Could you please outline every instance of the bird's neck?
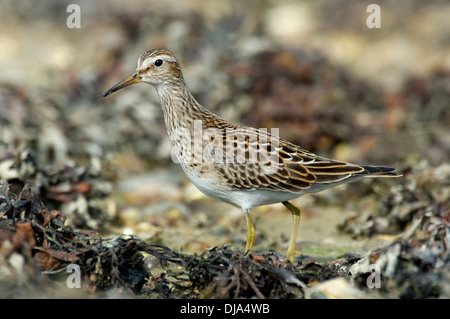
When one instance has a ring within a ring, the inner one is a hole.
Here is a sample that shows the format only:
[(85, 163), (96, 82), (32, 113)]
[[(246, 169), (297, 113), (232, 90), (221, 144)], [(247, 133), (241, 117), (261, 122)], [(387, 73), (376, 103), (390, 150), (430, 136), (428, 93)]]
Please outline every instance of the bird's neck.
[(181, 82), (176, 85), (160, 85), (156, 87), (156, 89), (161, 100), (161, 105), (163, 110), (165, 123), (169, 136), (172, 138), (175, 133), (179, 130), (183, 130), (187, 129), (192, 132), (194, 125), (194, 121), (203, 120), (204, 118), (212, 115), (212, 113), (199, 104), (183, 82)]

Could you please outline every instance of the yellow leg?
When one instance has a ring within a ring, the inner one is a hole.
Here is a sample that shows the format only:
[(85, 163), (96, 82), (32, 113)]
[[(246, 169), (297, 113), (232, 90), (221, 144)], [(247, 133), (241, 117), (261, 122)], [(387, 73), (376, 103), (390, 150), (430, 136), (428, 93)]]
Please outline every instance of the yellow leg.
[(295, 254), (301, 255), (301, 253), (295, 250), (296, 241), (297, 237), (300, 220), (301, 216), (301, 212), (299, 208), (296, 207), (290, 203), (286, 201), (282, 202), (284, 206), (288, 208), (292, 215), (293, 221), (290, 238), (289, 246), (287, 252), (287, 258), (292, 262), (294, 262), (294, 258)]
[(245, 216), (247, 225), (246, 244), (245, 251), (246, 253), (250, 253), (251, 252), (255, 236), (255, 229), (250, 212), (248, 209), (245, 213)]

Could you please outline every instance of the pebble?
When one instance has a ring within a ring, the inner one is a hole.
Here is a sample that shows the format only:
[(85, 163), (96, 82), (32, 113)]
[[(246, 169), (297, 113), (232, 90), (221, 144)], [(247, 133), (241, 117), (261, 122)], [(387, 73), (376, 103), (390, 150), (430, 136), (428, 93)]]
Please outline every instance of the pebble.
[(314, 286), (307, 290), (305, 294), (306, 299), (365, 299), (369, 296), (364, 292), (351, 285), (348, 279), (344, 278), (336, 278), (329, 280), (325, 281)]

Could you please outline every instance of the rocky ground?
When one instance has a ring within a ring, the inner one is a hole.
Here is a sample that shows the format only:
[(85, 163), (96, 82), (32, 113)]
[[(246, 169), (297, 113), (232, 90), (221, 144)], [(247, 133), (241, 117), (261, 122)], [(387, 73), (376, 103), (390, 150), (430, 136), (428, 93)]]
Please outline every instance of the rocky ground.
[[(450, 141), (448, 131), (450, 120), (449, 6), (445, 1), (400, 3), (382, 2), (382, 29), (373, 30), (366, 27), (366, 7), (349, 1), (302, 3), (295, 1), (249, 1), (243, 4), (212, 1), (200, 6), (196, 1), (170, 1), (134, 2), (109, 1), (107, 6), (100, 2), (80, 1), (81, 29), (69, 29), (66, 24), (68, 1), (47, 1), (42, 3), (3, 1), (1, 6), (0, 59), (0, 297), (42, 297), (235, 298), (450, 298), (449, 243), (450, 239)], [(398, 167), (403, 178), (359, 182), (294, 200), (303, 211), (297, 246), (304, 253), (292, 264), (285, 259), (291, 219), (283, 205), (260, 207), (251, 212), (258, 230), (252, 255), (244, 255), (246, 221), (239, 209), (205, 198), (191, 184), (172, 160), (158, 99), (152, 87), (144, 85), (128, 88), (105, 99), (100, 94), (133, 71), (138, 56), (148, 48), (167, 47), (180, 58), (188, 85), (200, 102), (226, 119), (260, 128), (279, 128), (281, 136), (321, 155), (355, 162)], [(68, 266), (80, 266), (82, 289), (67, 288)]]

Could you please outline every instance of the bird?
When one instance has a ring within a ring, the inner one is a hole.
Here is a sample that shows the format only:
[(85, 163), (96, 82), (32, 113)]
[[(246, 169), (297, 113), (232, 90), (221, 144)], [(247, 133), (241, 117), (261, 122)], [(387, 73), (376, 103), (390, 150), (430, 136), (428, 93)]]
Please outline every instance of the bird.
[(138, 83), (152, 84), (159, 96), (167, 132), (172, 143), (173, 158), (178, 162), (189, 179), (201, 192), (212, 198), (238, 207), (243, 211), (247, 225), (245, 253), (251, 253), (256, 232), (250, 211), (253, 207), (281, 203), (291, 212), (292, 224), (286, 258), (293, 263), (296, 255), (302, 255), (295, 249), (301, 216), (301, 210), (289, 201), (308, 193), (316, 193), (346, 183), (372, 177), (399, 177), (394, 167), (360, 165), (318, 156), (264, 129), (258, 129), (230, 122), (213, 113), (199, 103), (187, 87), (179, 61), (173, 53), (165, 49), (152, 49), (145, 52), (139, 57), (136, 70), (127, 78), (113, 86), (102, 95), (105, 97), (123, 88)]

